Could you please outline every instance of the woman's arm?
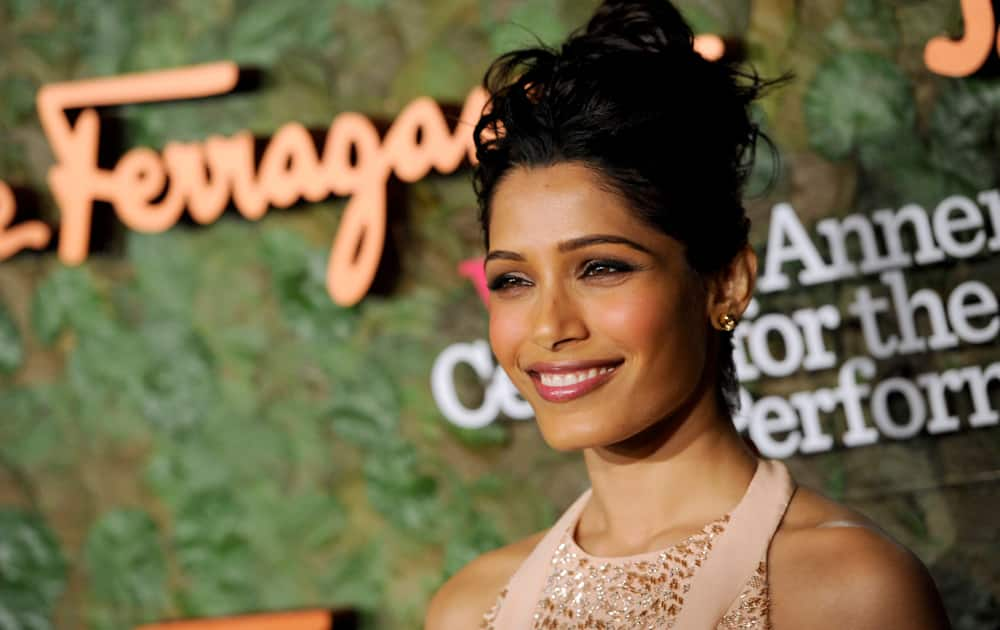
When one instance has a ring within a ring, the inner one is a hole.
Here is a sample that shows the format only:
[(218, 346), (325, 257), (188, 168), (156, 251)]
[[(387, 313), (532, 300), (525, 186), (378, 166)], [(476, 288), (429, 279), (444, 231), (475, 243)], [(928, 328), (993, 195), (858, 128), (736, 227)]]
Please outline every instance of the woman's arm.
[(950, 628), (939, 594), (927, 570), (913, 554), (873, 528), (862, 526), (814, 527), (787, 532), (775, 538), (770, 555), (771, 620), (774, 630), (892, 630), (939, 630)]
[(425, 630), (447, 630), (479, 628), (484, 616), (492, 607), (512, 576), (545, 534), (541, 532), (507, 546), (478, 557), (449, 579), (436, 593), (429, 604), (425, 620)]
[(492, 604), (502, 585), (496, 589), (491, 600), (488, 593), (495, 585), (483, 575), (485, 568), (479, 565), (487, 561), (485, 556), (480, 556), (447, 581), (436, 593), (429, 604), (425, 621), (425, 630), (447, 630), (459, 628), (478, 628), (481, 620)]

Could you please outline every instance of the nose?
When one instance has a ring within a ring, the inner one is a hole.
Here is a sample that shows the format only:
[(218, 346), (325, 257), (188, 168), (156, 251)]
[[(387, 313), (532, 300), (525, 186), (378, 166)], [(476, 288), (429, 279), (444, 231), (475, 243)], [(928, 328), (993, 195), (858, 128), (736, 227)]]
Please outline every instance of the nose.
[(557, 285), (546, 288), (537, 292), (538, 298), (533, 308), (532, 341), (546, 350), (553, 351), (573, 342), (587, 338), (587, 330), (581, 306), (570, 292)]

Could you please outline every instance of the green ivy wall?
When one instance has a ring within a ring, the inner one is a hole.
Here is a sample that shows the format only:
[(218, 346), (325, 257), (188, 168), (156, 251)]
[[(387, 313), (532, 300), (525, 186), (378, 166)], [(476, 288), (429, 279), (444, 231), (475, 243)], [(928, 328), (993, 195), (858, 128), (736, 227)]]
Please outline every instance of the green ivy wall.
[[(468, 171), (396, 187), (390, 241), (400, 271), (391, 290), (370, 296), (354, 309), (335, 306), (324, 291), (325, 258), (344, 205), (342, 199), (272, 211), (257, 223), (231, 212), (209, 228), (187, 223), (157, 236), (127, 232), (106, 207), (97, 213), (100, 237), (86, 265), (67, 269), (51, 251), (0, 261), (0, 624), (5, 630), (46, 628), (120, 630), (151, 620), (316, 606), (362, 609), (371, 628), (417, 628), (430, 592), (473, 556), (542, 527), (587, 483), (577, 458), (549, 452), (530, 423), (503, 421), (480, 431), (458, 430), (441, 418), (429, 390), (433, 358), (450, 343), (486, 337), (484, 310), (472, 286), (455, 272), (459, 262), (480, 252)], [(120, 125), (123, 145), (161, 148), (168, 140), (198, 140), (247, 128), (264, 138), (290, 120), (324, 130), (339, 111), (359, 111), (387, 121), (417, 95), (460, 104), (494, 55), (537, 36), (553, 43), (589, 16), (594, 0), (0, 0), (0, 178), (19, 190), (36, 191), (31, 207), (53, 226), (59, 218), (44, 179), (53, 159), (34, 110), (34, 95), (44, 83), (228, 59), (263, 71), (260, 89), (204, 101), (120, 107), (106, 113)], [(782, 153), (781, 167), (768, 163), (754, 175), (755, 188), (776, 172), (774, 189), (750, 202), (756, 245), (763, 244), (771, 204), (790, 200), (806, 221), (970, 193), (996, 186), (1000, 80), (986, 73), (960, 80), (934, 76), (923, 67), (922, 47), (934, 34), (962, 32), (958, 0), (687, 0), (680, 5), (697, 30), (737, 37), (764, 75), (793, 71), (797, 79), (765, 102), (759, 112)], [(958, 628), (996, 628), (1000, 614), (999, 429), (993, 428), (794, 458), (789, 462), (800, 479), (868, 513), (931, 565)], [(1000, 266), (988, 260), (950, 266), (922, 275), (924, 285), (945, 287), (972, 275), (998, 286)], [(846, 287), (829, 286), (768, 296), (767, 310), (846, 299)], [(996, 350), (977, 348), (920, 358), (936, 368), (997, 360)], [(788, 392), (832, 382), (828, 373), (755, 383), (753, 393)], [(857, 330), (844, 330), (837, 344), (856, 347)], [(913, 369), (897, 360), (883, 367), (887, 375)], [(475, 397), (474, 379), (462, 374), (467, 395)]]

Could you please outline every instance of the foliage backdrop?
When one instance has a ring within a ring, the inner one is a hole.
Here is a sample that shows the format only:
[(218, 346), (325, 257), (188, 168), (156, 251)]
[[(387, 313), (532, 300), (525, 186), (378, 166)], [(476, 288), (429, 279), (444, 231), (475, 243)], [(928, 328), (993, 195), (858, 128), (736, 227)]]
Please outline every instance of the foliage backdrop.
[[(347, 310), (331, 303), (323, 286), (325, 259), (344, 201), (303, 204), (250, 223), (231, 211), (211, 228), (184, 224), (158, 236), (128, 233), (103, 209), (97, 215), (104, 234), (86, 265), (65, 269), (50, 252), (0, 262), (0, 627), (115, 630), (158, 619), (320, 605), (357, 607), (373, 628), (417, 628), (430, 592), (476, 554), (541, 528), (587, 483), (578, 459), (549, 452), (530, 423), (501, 422), (479, 432), (457, 430), (442, 419), (429, 392), (430, 363), (448, 343), (486, 337), (484, 310), (471, 286), (455, 272), (457, 263), (480, 252), (468, 171), (400, 188), (390, 236), (401, 270), (394, 289)], [(554, 43), (588, 17), (594, 0), (0, 0), (0, 179), (37, 193), (37, 209), (53, 225), (59, 218), (43, 179), (53, 160), (34, 111), (33, 96), (43, 83), (227, 59), (264, 71), (261, 88), (208, 101), (122, 107), (107, 112), (123, 129), (124, 146), (162, 147), (168, 140), (198, 140), (247, 128), (264, 137), (291, 120), (322, 130), (338, 112), (356, 110), (388, 121), (417, 95), (459, 104), (495, 54), (537, 37)], [(777, 173), (771, 192), (750, 202), (756, 245), (763, 245), (770, 205), (788, 199), (807, 220), (942, 198), (996, 186), (1000, 81), (985, 75), (956, 81), (931, 75), (922, 65), (922, 47), (931, 36), (962, 29), (957, 0), (689, 0), (679, 3), (696, 29), (743, 39), (748, 57), (765, 75), (793, 71), (797, 80), (768, 99), (758, 112), (781, 150), (781, 166), (767, 161), (755, 176), (754, 187)], [(996, 480), (1000, 430), (988, 429), (797, 458), (790, 462), (800, 479), (868, 513), (930, 564), (959, 628), (996, 628), (1000, 590), (1000, 485)], [(781, 309), (847, 296), (845, 287), (828, 286), (770, 296), (764, 307)], [(829, 373), (756, 384), (754, 393), (789, 392), (831, 382)], [(938, 368), (997, 359), (995, 350), (982, 349), (920, 358)], [(950, 286), (973, 271), (960, 263), (923, 278), (927, 286)], [(1000, 265), (979, 260), (974, 269), (996, 287)], [(856, 348), (857, 330), (846, 330), (837, 343)], [(908, 374), (913, 368), (897, 360), (887, 372)]]

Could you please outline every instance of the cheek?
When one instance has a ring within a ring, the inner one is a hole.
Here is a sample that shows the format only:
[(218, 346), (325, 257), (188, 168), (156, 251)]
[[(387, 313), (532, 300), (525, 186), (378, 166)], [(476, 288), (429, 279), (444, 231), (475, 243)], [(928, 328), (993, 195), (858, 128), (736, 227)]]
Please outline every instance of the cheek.
[(663, 305), (647, 300), (633, 299), (618, 300), (609, 304), (603, 309), (599, 321), (626, 345), (631, 347), (636, 351), (644, 350), (651, 343), (664, 334), (666, 321), (663, 310)]
[(503, 367), (509, 371), (514, 364), (519, 347), (527, 340), (528, 332), (527, 319), (516, 305), (506, 304), (497, 300), (491, 300), (489, 308), (489, 332), (490, 344), (497, 359)]
[(661, 291), (636, 292), (605, 304), (598, 319), (603, 327), (624, 346), (630, 349), (645, 364), (663, 365), (667, 369), (676, 369), (681, 364), (692, 365), (700, 363), (700, 358), (704, 353), (705, 340), (701, 324), (699, 300), (696, 294), (682, 291), (668, 292)]

